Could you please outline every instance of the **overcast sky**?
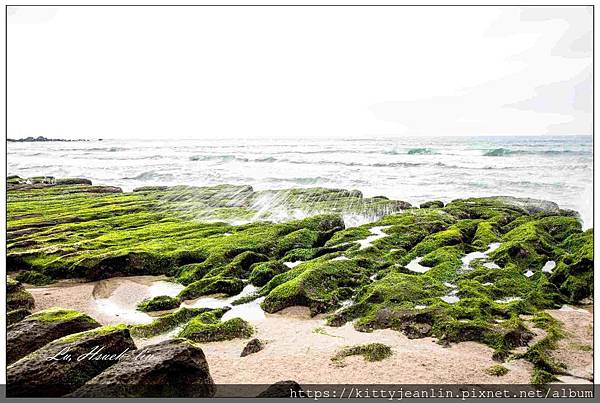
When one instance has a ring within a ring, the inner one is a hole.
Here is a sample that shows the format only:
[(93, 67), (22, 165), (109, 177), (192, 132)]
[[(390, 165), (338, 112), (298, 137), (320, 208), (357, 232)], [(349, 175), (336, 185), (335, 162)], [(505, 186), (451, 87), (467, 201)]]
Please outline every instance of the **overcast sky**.
[(38, 136), (76, 138), (176, 138), (461, 135), (509, 135), (592, 134), (592, 7), (346, 7), (72, 7), (54, 8), (12, 7), (8, 12), (8, 137)]

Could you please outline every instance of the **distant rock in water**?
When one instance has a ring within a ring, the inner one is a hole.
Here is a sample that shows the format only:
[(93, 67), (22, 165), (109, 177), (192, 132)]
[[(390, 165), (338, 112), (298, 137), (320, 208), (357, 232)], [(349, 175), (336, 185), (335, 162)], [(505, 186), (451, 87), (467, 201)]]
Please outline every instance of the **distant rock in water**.
[(215, 385), (209, 371), (209, 367), (202, 349), (193, 343), (183, 339), (173, 339), (142, 348), (109, 368), (72, 393), (68, 397), (97, 397), (101, 398), (112, 397), (212, 397), (215, 393)]
[(503, 203), (524, 209), (530, 214), (546, 213), (558, 214), (561, 210), (557, 204), (553, 202), (544, 200), (528, 198), (521, 198), (509, 196), (498, 196), (493, 198)]
[(419, 205), (420, 208), (442, 208), (444, 207), (444, 203), (442, 201), (436, 200), (431, 201), (425, 202)]
[(50, 188), (55, 186), (68, 187), (60, 192), (64, 194), (73, 193), (122, 193), (122, 189), (114, 186), (92, 186), (92, 181), (85, 178), (55, 178), (52, 176), (38, 176), (26, 178), (22, 178), (16, 175), (7, 176), (7, 186), (8, 190), (21, 191), (26, 191), (36, 189)]
[(54, 183), (58, 185), (92, 185), (92, 181), (88, 179), (82, 178), (61, 178), (55, 180)]
[[(8, 142), (72, 142), (89, 141), (91, 140), (83, 139), (53, 139), (47, 138), (43, 136), (33, 137), (29, 136), (29, 137), (18, 139), (7, 139)], [(100, 141), (103, 139), (97, 139)]]

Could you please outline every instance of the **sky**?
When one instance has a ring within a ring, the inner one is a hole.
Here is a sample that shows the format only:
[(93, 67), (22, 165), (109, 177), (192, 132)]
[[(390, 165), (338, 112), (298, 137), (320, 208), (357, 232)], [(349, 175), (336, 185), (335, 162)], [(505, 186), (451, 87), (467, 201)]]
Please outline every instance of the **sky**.
[(8, 16), (8, 137), (44, 136), (54, 138), (138, 138), (157, 139), (190, 138), (316, 137), (530, 135), (591, 135), (592, 129), (592, 7), (99, 7), (9, 7)]

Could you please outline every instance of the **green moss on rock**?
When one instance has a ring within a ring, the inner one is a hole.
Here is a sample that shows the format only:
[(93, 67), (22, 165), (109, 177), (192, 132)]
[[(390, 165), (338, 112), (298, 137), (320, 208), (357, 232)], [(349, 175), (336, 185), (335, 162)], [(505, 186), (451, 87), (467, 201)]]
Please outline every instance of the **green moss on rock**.
[(380, 361), (391, 356), (393, 353), (390, 347), (381, 343), (370, 343), (366, 344), (346, 347), (334, 355), (330, 360), (338, 365), (342, 366), (344, 365), (343, 361), (347, 356), (359, 355), (363, 356), (364, 360), (370, 362)]
[(34, 271), (25, 271), (19, 273), (16, 277), (17, 280), (24, 283), (35, 285), (45, 285), (49, 284), (53, 282), (52, 278), (41, 273)]
[(130, 331), (132, 335), (145, 338), (154, 336), (175, 329), (179, 326), (184, 324), (194, 317), (195, 317), (211, 310), (208, 308), (188, 308), (182, 307), (173, 312), (156, 317), (151, 323), (130, 326)]
[(244, 283), (241, 279), (235, 278), (225, 278), (218, 276), (208, 277), (192, 283), (180, 292), (178, 296), (178, 300), (188, 300), (197, 298), (204, 295), (215, 294), (235, 295), (240, 293), (244, 287)]
[(33, 309), (34, 305), (34, 301), (33, 297), (30, 293), (26, 291), (22, 284), (16, 280), (9, 277), (7, 277), (7, 310), (11, 310), (24, 309), (29, 310)]
[(285, 265), (278, 261), (269, 261), (255, 264), (252, 266), (252, 270), (249, 277), (249, 282), (254, 285), (260, 287), (264, 285), (270, 281), (274, 276), (282, 273), (288, 270), (288, 269)]
[(499, 377), (502, 376), (506, 375), (509, 371), (507, 368), (501, 365), (497, 364), (487, 368), (485, 372), (490, 375)]
[(164, 295), (144, 300), (137, 305), (137, 309), (143, 312), (148, 312), (168, 310), (174, 309), (179, 307), (180, 299)]
[(367, 272), (353, 260), (346, 260), (334, 261), (320, 258), (300, 265), (289, 271), (275, 276), (260, 292), (267, 296), (261, 305), (266, 312), (275, 312), (293, 305), (308, 306), (313, 314), (324, 312), (349, 297), (347, 287), (353, 288), (367, 281)]
[(228, 340), (238, 338), (246, 338), (251, 337), (254, 332), (253, 327), (241, 318), (235, 318), (225, 321), (220, 320), (226, 310), (217, 309), (198, 315), (188, 322), (178, 336), (186, 338), (195, 341), (202, 342), (206, 342)]

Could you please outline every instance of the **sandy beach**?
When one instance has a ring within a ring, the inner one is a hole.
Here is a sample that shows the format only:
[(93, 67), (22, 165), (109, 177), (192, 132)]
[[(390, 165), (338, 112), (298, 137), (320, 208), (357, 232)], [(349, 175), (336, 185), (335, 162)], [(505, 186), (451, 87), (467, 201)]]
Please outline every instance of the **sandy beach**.
[[(432, 338), (410, 339), (401, 333), (388, 329), (368, 333), (356, 331), (350, 323), (338, 328), (325, 326), (323, 316), (311, 317), (308, 308), (296, 306), (285, 309), (276, 314), (265, 314), (264, 319), (250, 321), (256, 330), (255, 337), (267, 342), (263, 351), (241, 358), (240, 353), (248, 340), (240, 339), (202, 344), (214, 381), (218, 384), (268, 384), (278, 381), (291, 379), (301, 384), (438, 383), (480, 383), (484, 384), (503, 383), (528, 384), (533, 365), (521, 359), (509, 361), (503, 364), (510, 371), (504, 376), (498, 377), (487, 374), (486, 369), (498, 363), (492, 360), (493, 349), (477, 342), (464, 342), (445, 347)], [(103, 324), (113, 324), (121, 322), (137, 323), (146, 321), (132, 312), (139, 301), (152, 295), (153, 285), (166, 283), (163, 277), (141, 276), (126, 278), (117, 278), (86, 283), (63, 281), (49, 287), (28, 287), (35, 299), (37, 310), (58, 306), (79, 310), (88, 314)], [(583, 345), (591, 345), (591, 327), (593, 316), (590, 310), (566, 307), (562, 309), (547, 311), (554, 317), (564, 323), (568, 336), (556, 351), (556, 357), (567, 365), (569, 374), (584, 380), (592, 377), (592, 354)], [(383, 343), (391, 347), (393, 354), (390, 358), (377, 362), (367, 362), (360, 356), (346, 357), (343, 366), (332, 364), (331, 357), (344, 346), (375, 342)], [(170, 336), (161, 335), (147, 339), (135, 339), (138, 347), (160, 341)], [(112, 306), (120, 307), (121, 316), (97, 301), (109, 300)], [(537, 340), (544, 336), (544, 331), (533, 328)]]

